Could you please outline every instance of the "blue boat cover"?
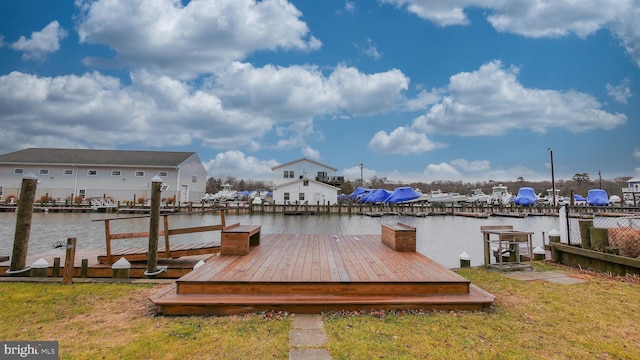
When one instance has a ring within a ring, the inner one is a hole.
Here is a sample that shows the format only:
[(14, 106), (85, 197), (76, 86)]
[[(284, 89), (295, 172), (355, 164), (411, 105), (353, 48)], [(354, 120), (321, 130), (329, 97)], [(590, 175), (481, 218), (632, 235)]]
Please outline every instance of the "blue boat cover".
[(604, 206), (609, 205), (609, 199), (607, 194), (605, 190), (599, 189), (592, 189), (588, 191), (587, 200), (587, 204), (589, 205), (600, 206)]
[(350, 195), (349, 193), (349, 197), (353, 199), (356, 199), (361, 197), (367, 193), (370, 192), (370, 189), (365, 188), (361, 187), (357, 187)]
[(520, 188), (518, 193), (515, 199), (514, 198), (514, 203), (518, 204), (519, 205), (535, 205), (537, 197), (535, 192), (533, 188), (529, 187), (523, 187), (521, 188)]
[(392, 193), (391, 191), (383, 189), (377, 189), (371, 191), (360, 199), (359, 202), (372, 203), (384, 202)]
[(584, 197), (578, 194), (574, 194), (574, 201), (585, 201), (588, 200)]
[(397, 187), (385, 201), (385, 203), (397, 203), (412, 200), (420, 197), (420, 193), (419, 193), (410, 187)]

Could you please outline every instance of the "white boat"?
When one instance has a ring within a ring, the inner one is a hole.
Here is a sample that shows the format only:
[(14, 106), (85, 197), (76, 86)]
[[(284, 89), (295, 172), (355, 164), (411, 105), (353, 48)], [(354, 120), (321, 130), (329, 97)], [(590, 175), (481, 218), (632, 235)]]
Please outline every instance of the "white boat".
[(505, 205), (512, 201), (513, 195), (508, 192), (507, 186), (500, 184), (492, 187), (492, 192), (489, 199), (486, 201), (490, 204), (501, 204)]
[(445, 193), (438, 189), (439, 190), (432, 190), (428, 196), (427, 194), (426, 200), (430, 202), (435, 203), (452, 202), (452, 195), (448, 193)]
[(207, 193), (200, 201), (204, 203), (220, 201), (235, 200), (237, 195), (237, 192), (231, 189), (232, 185), (228, 184), (223, 184), (221, 190), (214, 194)]
[(471, 193), (465, 200), (466, 202), (473, 203), (488, 203), (491, 196), (486, 194), (481, 190), (483, 189), (473, 189)]

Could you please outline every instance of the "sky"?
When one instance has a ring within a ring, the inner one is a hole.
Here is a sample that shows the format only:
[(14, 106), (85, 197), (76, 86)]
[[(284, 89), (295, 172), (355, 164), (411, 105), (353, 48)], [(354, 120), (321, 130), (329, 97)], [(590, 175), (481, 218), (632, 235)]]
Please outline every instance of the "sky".
[(588, 173), (591, 179), (640, 175), (640, 0), (461, 0), (439, 1), (415, 0), (260, 0), (77, 0), (73, 1), (7, 0), (0, 2), (0, 154), (31, 147), (77, 148), (197, 152), (210, 176), (257, 180), (271, 179), (271, 167), (305, 157), (333, 167), (348, 179), (379, 177), (398, 182), (481, 181), (550, 180), (552, 164), (556, 179), (571, 179), (575, 173)]

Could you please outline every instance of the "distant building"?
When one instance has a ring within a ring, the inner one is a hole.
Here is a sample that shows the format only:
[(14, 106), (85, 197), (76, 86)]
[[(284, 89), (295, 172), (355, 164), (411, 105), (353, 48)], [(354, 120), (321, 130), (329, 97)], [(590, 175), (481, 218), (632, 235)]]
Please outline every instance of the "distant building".
[(273, 176), (273, 200), (275, 204), (333, 204), (337, 202), (338, 186), (344, 181), (344, 177), (336, 175), (337, 169), (327, 165), (305, 158), (296, 160), (272, 168)]
[(624, 203), (628, 205), (640, 206), (640, 177), (636, 177), (627, 181), (627, 188), (622, 188), (623, 199)]
[(34, 173), (38, 178), (36, 200), (46, 195), (55, 200), (73, 199), (77, 196), (84, 198), (108, 197), (116, 201), (131, 201), (141, 198), (149, 199), (151, 195), (151, 179), (158, 175), (167, 189), (162, 192), (162, 198), (175, 198), (178, 203), (197, 201), (205, 194), (207, 172), (197, 154), (192, 152), (136, 151), (112, 150), (32, 148), (0, 155), (0, 199), (5, 199), (12, 195), (19, 197), (22, 178), (26, 173)]

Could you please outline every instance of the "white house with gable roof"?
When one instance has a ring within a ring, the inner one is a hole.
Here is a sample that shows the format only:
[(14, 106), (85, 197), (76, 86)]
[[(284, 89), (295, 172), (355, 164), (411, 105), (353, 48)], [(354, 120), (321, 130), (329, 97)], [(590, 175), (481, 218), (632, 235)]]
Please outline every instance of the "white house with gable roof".
[(142, 198), (149, 199), (151, 192), (151, 179), (155, 176), (159, 176), (165, 186), (162, 197), (173, 198), (180, 203), (199, 200), (205, 193), (207, 172), (196, 152), (140, 151), (80, 149), (30, 148), (6, 154), (0, 155), (0, 199), (4, 200), (11, 196), (18, 197), (23, 176), (31, 172), (38, 177), (36, 199), (45, 195), (54, 200), (72, 199), (77, 196), (86, 199), (107, 197), (116, 201), (133, 200)]
[(273, 200), (275, 204), (318, 204), (322, 205), (333, 204), (337, 202), (338, 186), (344, 181), (343, 177), (336, 175), (337, 169), (310, 159), (304, 158), (276, 166), (272, 168), (273, 176)]

